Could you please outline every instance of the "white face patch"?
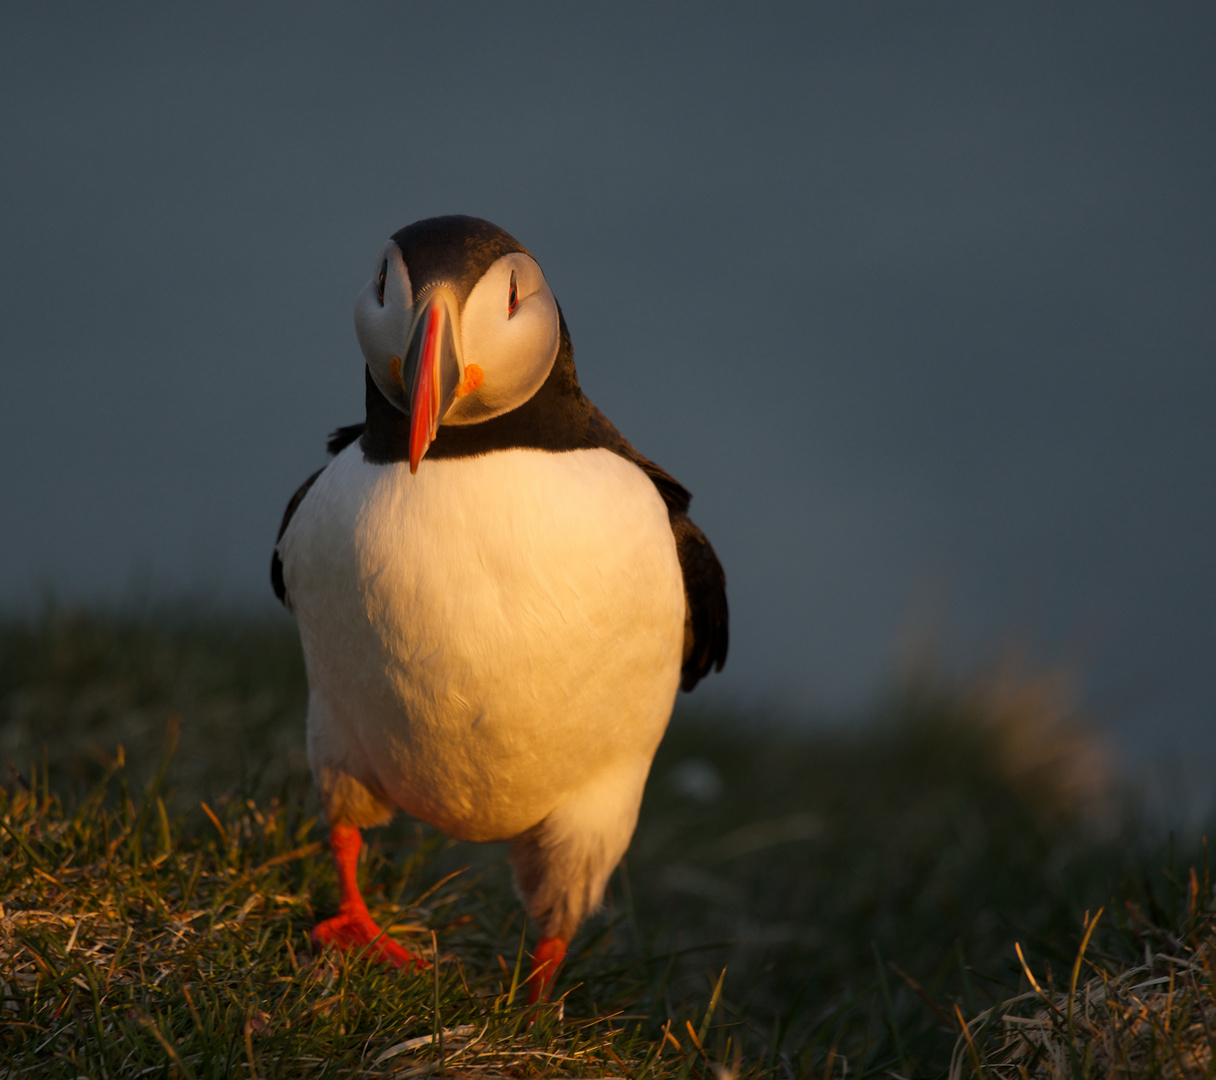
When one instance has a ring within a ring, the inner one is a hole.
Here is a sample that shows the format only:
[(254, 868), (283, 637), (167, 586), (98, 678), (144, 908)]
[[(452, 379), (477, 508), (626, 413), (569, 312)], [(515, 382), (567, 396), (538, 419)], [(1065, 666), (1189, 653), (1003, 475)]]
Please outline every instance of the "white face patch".
[[(413, 294), (410, 278), (400, 250), (393, 240), (384, 245), (374, 262), (372, 277), (357, 296), (354, 312), (355, 328), (360, 347), (376, 385), (389, 401), (403, 412), (409, 412), (408, 390), (399, 381), (401, 360), (413, 319)], [(397, 377), (393, 375), (395, 357)], [(380, 293), (383, 274), (383, 299)]]
[(555, 362), (560, 338), (560, 323), (556, 301), (537, 262), (525, 253), (512, 253), (496, 260), (477, 283), (466, 301), (460, 319), (461, 350), (466, 372), (473, 364), (481, 369), (482, 381), (479, 387), (456, 399), (441, 423), (454, 425), (469, 424), (491, 419), (525, 403), (543, 384)]
[[(560, 342), (560, 322), (556, 301), (537, 262), (525, 253), (511, 253), (496, 260), (472, 289), (459, 316), (459, 354), (466, 386), (440, 421), (444, 424), (461, 425), (492, 419), (522, 405), (540, 388), (552, 369)], [(376, 256), (372, 277), (356, 298), (354, 314), (357, 337), (374, 382), (388, 401), (404, 413), (409, 414), (409, 389), (401, 382), (401, 368), (415, 313), (411, 278), (399, 247), (391, 239)]]

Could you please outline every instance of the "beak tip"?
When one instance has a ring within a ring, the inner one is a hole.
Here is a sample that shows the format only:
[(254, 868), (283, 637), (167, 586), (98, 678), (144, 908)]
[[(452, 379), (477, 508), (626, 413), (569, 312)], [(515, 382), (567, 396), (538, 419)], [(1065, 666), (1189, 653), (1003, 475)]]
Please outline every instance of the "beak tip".
[(416, 475), (419, 465), (429, 449), (431, 440), (426, 437), (426, 433), (415, 430), (412, 425), (408, 457), (411, 475)]

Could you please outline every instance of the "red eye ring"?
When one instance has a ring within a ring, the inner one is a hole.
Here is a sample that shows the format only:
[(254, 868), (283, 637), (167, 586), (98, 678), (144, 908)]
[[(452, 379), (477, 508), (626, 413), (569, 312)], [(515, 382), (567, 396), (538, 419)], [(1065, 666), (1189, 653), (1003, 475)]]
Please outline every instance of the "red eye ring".
[(508, 294), (508, 317), (512, 316), (518, 307), (518, 292), (516, 280), (516, 273), (513, 269), (511, 275)]

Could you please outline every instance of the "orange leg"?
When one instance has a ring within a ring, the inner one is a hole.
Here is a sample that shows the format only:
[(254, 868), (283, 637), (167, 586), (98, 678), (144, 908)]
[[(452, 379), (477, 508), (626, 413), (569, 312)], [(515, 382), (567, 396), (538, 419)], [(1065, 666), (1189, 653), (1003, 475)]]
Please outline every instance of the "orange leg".
[(529, 982), (531, 987), (528, 1000), (530, 1005), (548, 1001), (551, 987), (560, 965), (566, 955), (568, 943), (560, 937), (542, 937), (538, 942), (533, 958)]
[(328, 946), (344, 950), (359, 949), (370, 946), (369, 957), (375, 961), (387, 962), (399, 967), (430, 966), (419, 957), (411, 953), (385, 935), (372, 919), (357, 885), (357, 862), (362, 843), (359, 829), (351, 826), (333, 826), (330, 841), (338, 876), (340, 893), (338, 915), (319, 923), (311, 932), (311, 941), (317, 949)]

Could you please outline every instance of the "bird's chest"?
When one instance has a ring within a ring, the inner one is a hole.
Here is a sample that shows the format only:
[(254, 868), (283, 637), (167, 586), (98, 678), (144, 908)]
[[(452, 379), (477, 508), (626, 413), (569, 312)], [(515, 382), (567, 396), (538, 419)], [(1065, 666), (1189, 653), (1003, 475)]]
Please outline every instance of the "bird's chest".
[(280, 544), (286, 583), (299, 623), (313, 692), (326, 696), (330, 713), (397, 763), (392, 770), (412, 784), (429, 779), (478, 783), (491, 773), (501, 781), (542, 763), (578, 771), (591, 758), (650, 735), (637, 729), (665, 723), (678, 678), (684, 618), (682, 581), (665, 507), (650, 481), (634, 465), (603, 449), (557, 454), (518, 450), (459, 460), (424, 461), (415, 477), (402, 465), (368, 465), (355, 445), (335, 459), (310, 490)]

